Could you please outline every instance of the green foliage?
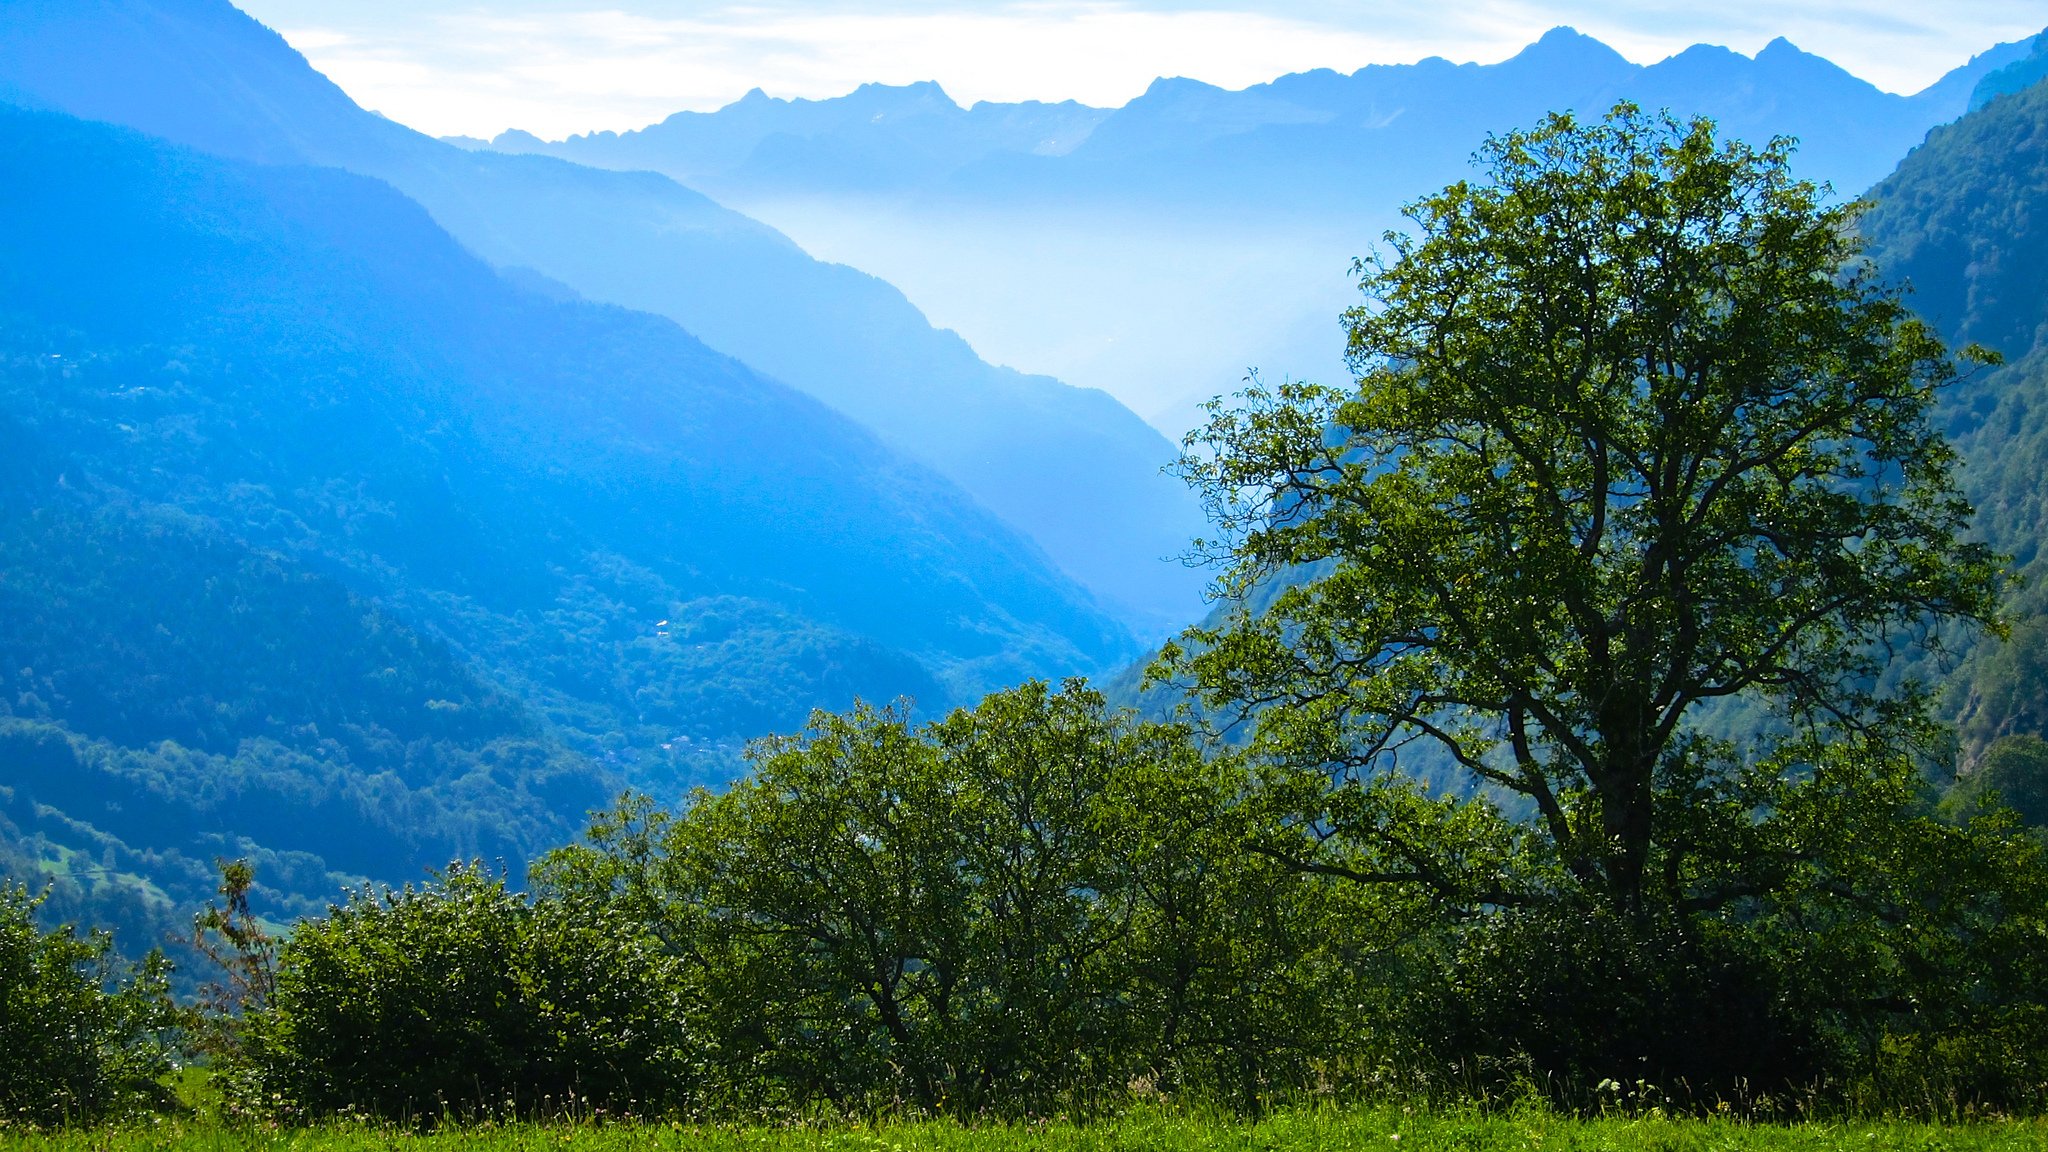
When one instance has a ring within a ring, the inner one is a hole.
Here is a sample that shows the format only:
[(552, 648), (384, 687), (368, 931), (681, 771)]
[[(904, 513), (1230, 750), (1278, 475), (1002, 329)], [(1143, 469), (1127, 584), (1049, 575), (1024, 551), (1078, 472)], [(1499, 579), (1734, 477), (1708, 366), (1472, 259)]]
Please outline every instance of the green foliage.
[[(2048, 733), (2048, 581), (2048, 554), (2041, 545), (2048, 536), (2048, 507), (2039, 478), (2048, 462), (2048, 356), (2038, 352), (1970, 382), (1951, 408), (1951, 422), (1958, 427), (1957, 442), (1966, 457), (1962, 477), (1980, 511), (1976, 530), (1985, 541), (2011, 555), (2014, 578), (2004, 608), (2013, 625), (2007, 638), (1983, 638), (1954, 669), (1946, 707), (1956, 720), (1963, 762), (1967, 765), (2003, 736)], [(1992, 116), (2006, 111), (2003, 103), (1981, 115)], [(2048, 99), (2039, 106), (2048, 123)], [(2048, 316), (2048, 297), (2040, 305)]]
[[(1412, 206), (1417, 231), (1358, 268), (1367, 302), (1347, 314), (1356, 386), (1254, 388), (1191, 438), (1182, 467), (1210, 501), (1235, 610), (1168, 651), (1158, 676), (1184, 678), (1212, 713), (1251, 721), (1253, 754), (1275, 766), (1284, 834), (1269, 850), (1301, 867), (1427, 893), (1471, 926), (1455, 934), (1471, 995), (1446, 998), (1443, 1036), (1505, 1068), (1522, 1059), (1560, 1085), (1648, 1079), (1709, 1096), (1842, 1074), (1893, 1028), (1957, 1035), (1966, 1025), (1887, 1008), (1947, 994), (2039, 1004), (2037, 973), (2006, 989), (1976, 981), (1958, 955), (1929, 960), (1927, 930), (1994, 949), (1964, 926), (2024, 934), (2039, 927), (2038, 860), (1968, 898), (1922, 861), (1950, 832), (1914, 815), (1917, 751), (1934, 746), (1914, 685), (1880, 691), (1888, 644), (1943, 618), (1990, 619), (1999, 589), (1997, 558), (1963, 536), (1971, 511), (1950, 477), (1955, 455), (1930, 419), (1937, 388), (1956, 375), (1944, 345), (1854, 258), (1854, 206), (1836, 207), (1788, 173), (1788, 142), (1757, 150), (1622, 105), (1598, 125), (1560, 116), (1488, 144), (1485, 184), (1457, 184)], [(1707, 735), (1702, 714), (1738, 701), (1759, 721), (1730, 740)], [(1961, 831), (1960, 857), (2014, 851), (2009, 835)], [(1454, 765), (1448, 790), (1415, 783), (1416, 756)]]
[[(1940, 414), (1962, 456), (1961, 484), (1978, 511), (1974, 529), (1985, 542), (2012, 557), (2013, 581), (2004, 607), (2013, 624), (2010, 639), (1977, 642), (1959, 667), (1922, 663), (1915, 672), (1947, 678), (1952, 686), (1943, 707), (1958, 723), (1963, 766), (1973, 763), (1991, 743), (2006, 735), (2048, 733), (2048, 582), (2042, 547), (2048, 528), (2041, 478), (2048, 465), (2048, 357), (2041, 352), (2048, 293), (2037, 271), (2048, 256), (2048, 86), (2036, 84), (1999, 97), (1951, 125), (1940, 127), (1870, 194), (1871, 208), (1857, 223), (1870, 255), (1888, 276), (1911, 285), (1914, 309), (1953, 342), (1980, 341), (2008, 360), (2003, 368), (1973, 373), (1944, 399)], [(2037, 39), (2036, 55), (1986, 79), (1995, 86), (2025, 76), (2042, 62)]]
[[(248, 912), (249, 869), (229, 864), (199, 939), (226, 964), (204, 1040), (232, 1111), (303, 1119), (340, 1113), (401, 1121), (606, 1111), (710, 1117), (918, 1112), (988, 1117), (1106, 1113), (1147, 1098), (1256, 1110), (1309, 1093), (1447, 1100), (1547, 1095), (1580, 1108), (2026, 1109), (2048, 1106), (2048, 850), (1998, 815), (1959, 827), (1918, 816), (1922, 780), (1913, 762), (1865, 743), (1805, 747), (1746, 776), (1746, 791), (1673, 820), (1690, 837), (1728, 842), (1666, 878), (1702, 895), (1628, 914), (1587, 893), (1551, 888), (1516, 825), (1490, 806), (1396, 788), (1330, 793), (1303, 773), (1204, 754), (1186, 727), (1134, 722), (1080, 684), (1026, 686), (917, 728), (897, 709), (817, 715), (805, 733), (758, 744), (755, 775), (672, 816), (633, 797), (536, 867), (537, 897), (461, 865), (421, 888), (367, 892), (294, 929), (278, 950)], [(1452, 858), (1490, 885), (1465, 892), (1390, 863), (1405, 852), (1413, 868)]]
[(682, 1031), (671, 964), (626, 923), (597, 910), (527, 899), (472, 866), (456, 865), (420, 888), (358, 892), (324, 919), (300, 922), (280, 947), (270, 1004), (247, 1025), (246, 1059), (258, 1097), (239, 1104), (259, 1108), (274, 1104), (316, 1115), (357, 1108), (388, 1117), (427, 1119), (444, 1115), (525, 1114), (582, 1106), (659, 1108), (689, 1087), (690, 1046)]
[(2029, 733), (2002, 737), (1989, 745), (1968, 773), (1963, 774), (1945, 800), (1955, 816), (1964, 818), (1990, 808), (2006, 807), (2024, 824), (2034, 828), (2048, 828), (2048, 741)]
[(1490, 185), (1458, 185), (1413, 207), (1420, 239), (1395, 237), (1392, 259), (1359, 266), (1369, 303), (1348, 313), (1356, 390), (1299, 385), (1251, 393), (1193, 437), (1183, 467), (1206, 493), (1227, 540), (1225, 590), (1237, 596), (1308, 564), (1332, 567), (1283, 591), (1268, 609), (1190, 634), (1195, 648), (1177, 662), (1213, 706), (1285, 702), (1262, 717), (1261, 744), (1286, 761), (1380, 772), (1390, 751), (1418, 738), (1451, 754), (1475, 779), (1527, 799), (1540, 817), (1547, 848), (1570, 881), (1632, 911), (1650, 884), (1659, 790), (1731, 791), (1730, 758), (1684, 738), (1684, 723), (1702, 703), (1745, 694), (1774, 701), (1791, 720), (1869, 717), (1870, 643), (1930, 615), (1989, 615), (1995, 583), (1990, 553), (1957, 538), (1969, 511), (1948, 479), (1952, 453), (1927, 421), (1935, 387), (1954, 372), (1939, 342), (1861, 272), (1842, 277), (1849, 210), (1821, 207), (1818, 190), (1787, 175), (1785, 151), (1716, 144), (1710, 125), (1657, 124), (1624, 107), (1598, 126), (1562, 117), (1489, 146)]
[[(1186, 466), (1217, 512), (1234, 611), (1168, 653), (1160, 674), (1187, 678), (1208, 720), (1244, 721), (1250, 739), (1205, 746), (1189, 725), (1135, 722), (1081, 684), (1024, 686), (918, 727), (904, 707), (815, 714), (804, 733), (754, 744), (751, 776), (672, 815), (633, 797), (535, 869), (535, 900), (464, 870), (425, 890), (364, 897), (293, 934), (252, 1056), (274, 1091), (318, 1113), (357, 1105), (388, 1115), (559, 1098), (568, 1071), (623, 1085), (599, 1040), (653, 1044), (663, 1096), (640, 1084), (593, 1093), (702, 1114), (923, 1111), (981, 1116), (1088, 1110), (1150, 1092), (1256, 1108), (1299, 1092), (1540, 1093), (1579, 1107), (2039, 1108), (2048, 1103), (2048, 853), (2004, 811), (1926, 816), (1926, 763), (1942, 746), (1916, 685), (1886, 680), (1888, 647), (1942, 619), (1987, 620), (1999, 593), (1997, 557), (1962, 536), (1969, 514), (1931, 405), (1956, 370), (1940, 342), (1854, 259), (1846, 209), (1786, 175), (1786, 145), (1756, 151), (1624, 107), (1596, 126), (1560, 117), (1491, 146), (1492, 183), (1455, 186), (1415, 208), (1421, 235), (1361, 269), (1370, 303), (1349, 314), (1357, 387), (1255, 390), (1191, 443)], [(587, 1034), (530, 1022), (570, 996), (526, 997), (553, 963), (611, 969), (657, 1017), (593, 1009)], [(574, 942), (536, 946), (526, 925), (552, 917), (594, 926), (630, 959), (577, 960)], [(2009, 741), (1971, 777), (2022, 794), (2043, 757)]]
[(126, 974), (117, 974), (110, 960), (111, 941), (104, 933), (81, 939), (71, 927), (45, 932), (37, 927), (32, 916), (39, 901), (16, 884), (0, 882), (0, 1127), (14, 1121), (35, 1125), (108, 1120), (163, 1102), (158, 1081), (171, 1067), (168, 1037), (177, 1019), (168, 995), (167, 966), (157, 952)]
[(638, 919), (688, 963), (705, 1036), (731, 1099), (872, 1109), (898, 1102), (947, 1111), (1010, 1113), (1123, 1095), (1134, 1076), (1167, 1091), (1192, 1086), (1254, 1101), (1269, 1080), (1296, 1082), (1346, 1031), (1326, 1026), (1352, 1004), (1327, 888), (1240, 848), (1250, 814), (1235, 805), (1241, 781), (1231, 763), (1206, 761), (1183, 728), (1130, 723), (1077, 683), (1055, 692), (1035, 682), (918, 729), (898, 709), (817, 715), (804, 735), (759, 744), (752, 776), (672, 817), (634, 801), (593, 827), (590, 844), (554, 853), (536, 873), (544, 886), (575, 902), (602, 901)]
[(1941, 1101), (2032, 1112), (2048, 1101), (2048, 1065), (2042, 1061), (2042, 1006), (2048, 998), (2048, 867), (2039, 845), (1995, 821), (1960, 828), (1919, 815), (1922, 781), (1915, 763), (1837, 748), (1812, 751), (1809, 772), (1781, 782), (1763, 802), (1774, 817), (1738, 834), (1759, 861), (1744, 872), (1740, 897), (1704, 906), (1664, 906), (1651, 919), (1623, 920), (1597, 906), (1562, 899), (1504, 911), (1460, 961), (1474, 976), (1462, 1003), (1469, 1031), (1453, 1044), (1507, 1065), (1522, 1058), (1547, 1071), (1611, 1076), (1635, 1063), (1667, 1098), (1692, 1103), (1794, 1089), (1826, 1095), (1836, 1107), (1920, 1110)]
[[(1490, 183), (1456, 185), (1414, 207), (1419, 234), (1359, 268), (1368, 302), (1348, 314), (1356, 386), (1255, 388), (1190, 441), (1185, 467), (1217, 514), (1229, 610), (1169, 650), (1154, 679), (1183, 681), (1215, 733), (1118, 714), (1081, 682), (1029, 684), (920, 725), (905, 705), (813, 713), (805, 731), (750, 746), (751, 775), (674, 813), (633, 794), (533, 870), (536, 895), (463, 865), (418, 888), (361, 890), (276, 946), (253, 914), (250, 865), (230, 864), (195, 946), (226, 964), (206, 1041), (237, 1107), (279, 1115), (502, 1119), (586, 1108), (699, 1116), (1099, 1114), (1143, 1098), (1261, 1110), (1305, 1094), (1525, 1101), (1582, 1108), (1961, 1113), (2048, 1108), (2048, 840), (2030, 831), (2048, 787), (2048, 745), (2014, 726), (2039, 693), (2030, 632), (1979, 664), (1960, 782), (1931, 817), (1930, 765), (1953, 750), (1896, 650), (1930, 652), (1995, 617), (2002, 561), (1975, 541), (1933, 402), (1957, 371), (1945, 348), (1855, 256), (1855, 214), (1787, 175), (1788, 144), (1755, 151), (1624, 106), (1594, 126), (1561, 116), (1489, 146)], [(322, 603), (354, 620), (316, 682), (385, 660), (395, 695), (360, 717), (296, 684), (220, 708), (207, 664), (277, 670), (288, 645), (137, 638), (121, 650), (145, 667), (191, 667), (191, 697), (142, 692), (76, 661), (56, 677), (25, 669), (0, 746), (24, 768), (0, 796), (0, 820), (38, 822), (55, 788), (80, 812), (100, 780), (127, 788), (97, 821), (195, 792), (222, 807), (274, 776), (222, 774), (253, 755), (288, 764), (298, 787), (381, 764), (393, 798), (485, 804), (521, 794), (552, 746), (522, 747), (541, 730), (674, 781), (689, 755), (643, 764), (624, 755), (760, 722), (795, 706), (803, 689), (766, 684), (716, 700), (689, 685), (744, 653), (848, 689), (889, 656), (720, 595), (684, 599), (651, 565), (607, 554), (520, 608), (423, 588), (412, 607), (459, 622), (490, 677), (275, 550), (111, 503), (46, 511), (34, 569), (69, 573), (14, 593), (31, 609), (77, 594), (116, 621), (127, 608), (66, 553), (65, 515), (164, 550), (220, 551), (198, 596), (284, 620)], [(38, 608), (14, 642), (58, 651), (94, 625)], [(171, 735), (144, 756), (76, 737), (85, 716), (100, 730)], [(275, 710), (326, 708), (320, 725), (278, 726)], [(650, 637), (634, 621), (665, 597), (670, 619)], [(92, 870), (38, 827), (55, 865)]]
[(188, 1045), (213, 1064), (214, 1084), (222, 1097), (253, 1097), (250, 1028), (261, 1028), (275, 992), (278, 941), (253, 913), (249, 898), (254, 885), (254, 870), (247, 860), (220, 861), (219, 899), (193, 918), (191, 947), (211, 965), (213, 978), (202, 986), (199, 1001), (190, 1015)]

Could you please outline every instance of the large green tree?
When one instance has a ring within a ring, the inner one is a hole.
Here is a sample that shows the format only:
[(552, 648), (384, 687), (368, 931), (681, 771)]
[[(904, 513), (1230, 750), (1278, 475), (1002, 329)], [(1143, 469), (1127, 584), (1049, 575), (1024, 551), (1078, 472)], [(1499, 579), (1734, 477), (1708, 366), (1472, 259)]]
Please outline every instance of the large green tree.
[[(1998, 559), (1962, 536), (1970, 510), (1951, 482), (1952, 451), (1928, 419), (1937, 389), (1958, 372), (1952, 355), (1858, 259), (1851, 226), (1859, 210), (1790, 175), (1786, 140), (1758, 149), (1623, 104), (1597, 124), (1562, 115), (1487, 144), (1482, 181), (1458, 183), (1409, 207), (1414, 230), (1356, 266), (1365, 300), (1346, 314), (1353, 386), (1253, 386), (1190, 437), (1182, 468), (1208, 499), (1232, 610), (1168, 651), (1162, 674), (1185, 679), (1214, 711), (1248, 718), (1267, 757), (1332, 782), (1303, 826), (1349, 855), (1301, 862), (1367, 879), (1414, 882), (1470, 907), (1518, 905), (1572, 892), (1623, 921), (1754, 898), (1814, 848), (1785, 831), (1786, 781), (1829, 779), (1821, 759), (1899, 750), (1914, 734), (1920, 696), (1909, 684), (1879, 692), (1890, 645), (1943, 619), (1993, 617)], [(1742, 740), (1710, 739), (1702, 715), (1740, 711)], [(1432, 765), (1450, 800), (1416, 785), (1415, 765)]]

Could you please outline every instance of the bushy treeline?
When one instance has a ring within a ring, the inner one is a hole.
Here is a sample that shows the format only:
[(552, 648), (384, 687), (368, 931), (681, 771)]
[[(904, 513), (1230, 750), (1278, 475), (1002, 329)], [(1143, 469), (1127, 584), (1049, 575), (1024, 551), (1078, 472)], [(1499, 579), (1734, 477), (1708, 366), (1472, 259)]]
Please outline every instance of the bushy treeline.
[[(1547, 885), (1541, 862), (1501, 844), (1491, 866), (1501, 889), (1461, 908), (1426, 886), (1364, 871), (1381, 846), (1301, 814), (1302, 778), (1234, 756), (1205, 756), (1185, 726), (1137, 721), (1075, 684), (1025, 686), (920, 728), (892, 709), (819, 716), (804, 734), (761, 744), (751, 777), (672, 814), (633, 798), (535, 868), (530, 893), (468, 866), (409, 890), (358, 893), (326, 918), (300, 923), (278, 946), (274, 990), (248, 1007), (220, 1064), (242, 1106), (316, 1116), (354, 1109), (397, 1118), (577, 1108), (709, 1116), (914, 1110), (979, 1116), (1088, 1110), (1154, 1094), (1247, 1107), (1307, 1094), (1548, 1092), (1573, 1105), (1630, 1093), (1689, 1104), (2040, 1107), (2048, 1061), (2048, 859), (2003, 811), (1961, 828), (1924, 815), (1917, 782), (1838, 763), (1785, 801), (1785, 817), (1810, 834), (1811, 860), (1759, 899), (1632, 920)], [(1452, 806), (1416, 791), (1407, 803)]]
[[(246, 869), (201, 925), (200, 944), (226, 965), (205, 1005), (173, 1010), (159, 963), (123, 976), (108, 966), (106, 938), (37, 932), (18, 888), (0, 902), (7, 1111), (38, 1123), (155, 1105), (177, 1024), (233, 1111), (278, 1118), (367, 1113), (401, 1120), (590, 1110), (707, 1117), (922, 1111), (972, 1116), (1086, 1112), (1159, 1096), (1253, 1109), (1298, 1096), (1546, 1094), (1573, 1106), (1633, 1097), (1693, 1105), (2039, 1109), (2048, 1071), (2048, 853), (1990, 789), (1946, 805), (1969, 823), (1937, 820), (1918, 776), (1836, 761), (1776, 800), (1805, 857), (1766, 894), (1721, 905), (1624, 918), (1555, 884), (1544, 863), (1465, 815), (1464, 857), (1494, 879), (1466, 902), (1372, 862), (1386, 851), (1350, 819), (1304, 818), (1328, 797), (1302, 774), (1241, 754), (1209, 755), (1187, 725), (1141, 721), (1079, 683), (1025, 686), (921, 727), (895, 708), (818, 715), (804, 733), (758, 744), (750, 777), (671, 813), (633, 796), (534, 867), (527, 890), (469, 864), (415, 887), (362, 891), (275, 939), (249, 913)], [(1415, 789), (1402, 802), (1448, 812), (1461, 800)], [(2039, 766), (2016, 756), (2004, 776), (2038, 787)]]
[(819, 715), (805, 734), (760, 744), (751, 776), (674, 814), (633, 798), (594, 825), (587, 842), (552, 853), (535, 867), (530, 895), (466, 866), (405, 892), (361, 893), (327, 919), (301, 924), (280, 946), (274, 997), (245, 1019), (238, 1066), (249, 1100), (284, 1099), (315, 1113), (356, 1106), (388, 1114), (559, 1106), (571, 1100), (717, 1114), (813, 1107), (1013, 1113), (1151, 1091), (1194, 1089), (1252, 1101), (1279, 1085), (1312, 1083), (1365, 1008), (1359, 964), (1383, 967), (1331, 919), (1367, 921), (1419, 911), (1362, 899), (1244, 848), (1246, 809), (1234, 765), (1204, 757), (1185, 728), (1130, 721), (1079, 684), (1057, 693), (1035, 683), (920, 728), (895, 709)]

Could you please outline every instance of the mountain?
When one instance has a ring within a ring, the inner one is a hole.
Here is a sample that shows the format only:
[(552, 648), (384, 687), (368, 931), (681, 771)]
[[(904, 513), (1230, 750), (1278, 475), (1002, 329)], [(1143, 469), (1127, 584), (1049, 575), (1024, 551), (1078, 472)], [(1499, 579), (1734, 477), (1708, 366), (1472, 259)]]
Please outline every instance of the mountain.
[(2037, 215), (2048, 190), (2044, 177), (2043, 128), (2036, 117), (2044, 92), (2039, 85), (2001, 97), (1952, 125), (1938, 129), (1870, 194), (1875, 206), (1862, 223), (1868, 246), (1889, 272), (1913, 285), (1915, 308), (1954, 340), (1982, 343), (2017, 361), (2038, 350), (2048, 333), (2048, 282), (2040, 274), (2042, 257), (2048, 256), (2048, 222)]
[(214, 856), (252, 856), (279, 915), (316, 910), (346, 881), (398, 880), (459, 855), (518, 861), (573, 834), (586, 812), (626, 784), (668, 795), (731, 775), (743, 739), (800, 725), (810, 708), (911, 694), (930, 709), (1027, 676), (1110, 665), (1130, 654), (1128, 634), (1022, 536), (935, 472), (904, 458), (846, 416), (707, 347), (667, 319), (580, 300), (529, 275), (500, 276), (387, 183), (332, 169), (223, 160), (112, 126), (0, 106), (0, 867), (10, 878), (59, 880), (59, 913), (87, 904), (146, 944), (207, 891)]
[(1780, 37), (1752, 57), (1704, 43), (1649, 66), (1634, 64), (1596, 39), (1561, 26), (1500, 64), (1457, 64), (1435, 57), (1410, 65), (1372, 65), (1347, 74), (1320, 69), (1233, 91), (1184, 78), (1160, 79), (1129, 104), (1109, 111), (1071, 103), (978, 104), (963, 110), (935, 84), (868, 85), (835, 100), (779, 100), (757, 91), (714, 113), (679, 113), (643, 130), (576, 135), (553, 145), (514, 129), (490, 142), (498, 151), (543, 151), (602, 167), (658, 170), (740, 203), (795, 193), (901, 191), (929, 200), (1058, 197), (1076, 201), (1148, 199), (1211, 210), (1383, 209), (1385, 195), (1410, 196), (1454, 178), (1486, 133), (1522, 126), (1555, 109), (1595, 116), (1619, 100), (1715, 119), (1732, 135), (1754, 140), (1789, 134), (1806, 142), (1800, 160), (1806, 174), (1854, 193), (1879, 179), (1929, 128), (1964, 112), (1974, 83), (2026, 55), (2025, 45), (2001, 45), (1911, 97), (1887, 93)]
[(652, 172), (612, 173), (541, 157), (476, 153), (428, 138), (360, 108), (278, 37), (222, 0), (5, 0), (0, 30), (0, 98), (131, 127), (228, 158), (328, 165), (383, 179), (421, 203), (457, 239), (495, 266), (530, 268), (587, 297), (669, 316), (711, 346), (846, 412), (950, 479), (1034, 540), (1126, 622), (1148, 633), (1163, 632), (1198, 607), (1201, 578), (1171, 562), (1202, 522), (1193, 498), (1160, 469), (1174, 458), (1173, 445), (1106, 394), (987, 364), (955, 333), (935, 328), (892, 286), (852, 268), (816, 261), (781, 234)]
[(1185, 78), (1163, 78), (1122, 108), (978, 104), (962, 110), (933, 85), (863, 89), (835, 101), (779, 101), (755, 94), (713, 114), (680, 114), (635, 132), (590, 134), (548, 144), (521, 133), (499, 136), (494, 148), (553, 154), (604, 168), (661, 170), (787, 231), (811, 250), (883, 275), (989, 355), (1108, 390), (1173, 434), (1195, 421), (1194, 404), (1233, 387), (1245, 367), (1328, 380), (1344, 373), (1334, 316), (1352, 301), (1348, 265), (1400, 222), (1399, 204), (1466, 175), (1468, 158), (1489, 133), (1530, 125), (1553, 109), (1598, 116), (1618, 100), (1716, 118), (1727, 133), (1756, 142), (1787, 134), (1802, 140), (1798, 170), (1854, 195), (1884, 175), (1933, 126), (1961, 115), (1978, 80), (2027, 53), (2021, 44), (1992, 49), (1915, 96), (1890, 95), (1780, 38), (1751, 57), (1703, 44), (1651, 65), (1636, 65), (1599, 41), (1561, 27), (1499, 64), (1457, 64), (1434, 58), (1410, 64), (1298, 73), (1233, 92)]
[(2048, 540), (2048, 504), (2041, 481), (2048, 472), (2048, 283), (2039, 272), (2048, 259), (2048, 82), (1997, 96), (1954, 124), (1939, 128), (1870, 193), (1875, 205), (1860, 224), (1870, 257), (1891, 277), (1911, 287), (1913, 306), (1953, 343), (1980, 343), (2004, 357), (2003, 367), (1973, 372), (1944, 403), (1949, 429), (1963, 458), (1963, 476), (1984, 538), (2013, 558), (2017, 581), (2008, 606), (2014, 624), (2010, 640), (1980, 642), (1955, 672), (1954, 705), (1968, 757), (2001, 735), (2048, 733)]
[(1984, 107), (1999, 96), (2017, 93), (2048, 77), (2048, 31), (2031, 41), (2031, 53), (1986, 74), (1971, 89), (1969, 108), (1974, 111)]
[(1066, 155), (1113, 112), (1072, 102), (979, 103), (964, 110), (934, 82), (901, 85), (865, 84), (847, 96), (824, 100), (781, 100), (756, 89), (716, 113), (680, 112), (647, 129), (622, 133), (606, 131), (571, 138), (557, 147), (515, 128), (490, 141), (465, 141), (468, 146), (515, 152), (548, 152), (603, 167), (640, 167), (667, 173), (686, 183), (704, 182), (743, 187), (882, 190), (933, 186), (973, 163), (1000, 154)]

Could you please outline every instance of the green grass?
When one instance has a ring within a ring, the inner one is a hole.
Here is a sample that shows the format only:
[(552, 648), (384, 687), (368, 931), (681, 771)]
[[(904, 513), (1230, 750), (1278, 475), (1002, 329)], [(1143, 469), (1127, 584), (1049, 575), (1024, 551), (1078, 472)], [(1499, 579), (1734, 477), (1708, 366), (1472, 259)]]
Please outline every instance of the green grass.
[(1720, 1119), (1676, 1119), (1653, 1115), (1582, 1120), (1534, 1110), (1504, 1113), (1361, 1108), (1293, 1110), (1256, 1123), (1175, 1113), (1142, 1113), (1096, 1124), (1042, 1123), (972, 1127), (943, 1121), (809, 1127), (725, 1127), (643, 1123), (482, 1125), (417, 1134), (379, 1126), (337, 1125), (296, 1129), (165, 1121), (156, 1125), (47, 1133), (0, 1133), (4, 1152), (1221, 1152), (1492, 1152), (1498, 1150), (1656, 1152), (1788, 1152), (1829, 1149), (1997, 1152), (2048, 1149), (2048, 1122), (2038, 1120), (1941, 1125), (1887, 1121), (1763, 1125)]

